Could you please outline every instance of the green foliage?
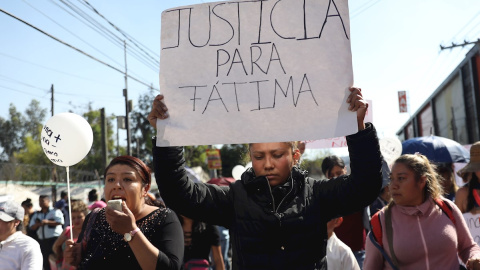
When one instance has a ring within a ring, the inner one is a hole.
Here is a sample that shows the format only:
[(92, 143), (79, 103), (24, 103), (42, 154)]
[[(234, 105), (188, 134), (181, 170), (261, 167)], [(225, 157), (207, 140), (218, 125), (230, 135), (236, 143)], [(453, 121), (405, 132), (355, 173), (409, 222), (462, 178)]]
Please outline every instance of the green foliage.
[(148, 164), (151, 160), (152, 138), (156, 133), (155, 129), (151, 126), (149, 122), (147, 117), (151, 109), (152, 103), (156, 94), (153, 89), (149, 89), (149, 91), (144, 94), (139, 96), (138, 103), (135, 108), (130, 114), (131, 125), (130, 127), (132, 131), (131, 141), (132, 149), (132, 155), (136, 156)]
[(18, 112), (13, 104), (10, 104), (9, 111), (10, 120), (0, 117), (0, 145), (3, 149), (3, 152), (1, 154), (1, 159), (6, 161), (11, 157), (13, 153), (23, 148), (24, 144), (22, 138), (24, 133), (24, 129), (25, 119), (20, 112)]
[(187, 165), (187, 166), (192, 167), (201, 166), (204, 170), (208, 171), (208, 168), (206, 150), (210, 147), (206, 145), (200, 145), (198, 146), (188, 146), (184, 147), (184, 154)]
[[(24, 148), (17, 152), (13, 153), (14, 160), (22, 164), (34, 164), (38, 166), (51, 166), (52, 164), (43, 151), (40, 141), (37, 139), (35, 139), (30, 135), (24, 138)], [(24, 167), (19, 167), (15, 169), (15, 174), (13, 179), (24, 179), (37, 180), (50, 179), (51, 175), (49, 170), (29, 170)], [(40, 132), (41, 128), (40, 126), (38, 131)]]
[(221, 147), (220, 152), (222, 163), (222, 175), (226, 177), (232, 177), (232, 169), (237, 165), (243, 165), (243, 166), (247, 163), (249, 159), (248, 154), (248, 144), (225, 144)]
[(299, 165), (301, 169), (306, 170), (309, 172), (309, 176), (310, 176), (317, 179), (324, 178), (325, 178), (323, 174), (321, 169), (321, 165), (323, 161), (324, 158), (319, 158), (313, 160), (307, 159), (303, 159)]
[(41, 132), (47, 112), (46, 108), (40, 108), (40, 102), (34, 99), (30, 103), (25, 112), (26, 116), (26, 120), (24, 124), (24, 128), (23, 135), (29, 135), (36, 141), (40, 141)]
[[(102, 125), (101, 114), (100, 110), (93, 110), (83, 114), (84, 119), (85, 118), (92, 128), (93, 136), (93, 143), (91, 149), (85, 158), (74, 167), (79, 170), (95, 171), (102, 175), (107, 164), (106, 165), (103, 158), (102, 145), (103, 145), (102, 138)], [(115, 155), (113, 151), (114, 147), (112, 117), (106, 117), (106, 121), (107, 153), (107, 163), (109, 158)]]
[[(40, 138), (41, 130), (44, 124), (47, 110), (40, 107), (39, 102), (33, 99), (25, 112), (25, 116), (18, 112), (12, 103), (9, 110), (10, 118), (7, 120), (0, 117), (0, 146), (3, 150), (0, 157), (4, 160), (19, 165), (9, 173), (9, 177), (17, 179), (44, 180), (52, 179), (51, 170), (54, 166), (45, 155), (41, 146)], [(86, 177), (76, 177), (73, 172), (76, 171), (80, 172), (84, 175), (93, 175), (95, 171), (101, 175), (106, 165), (103, 158), (102, 145), (103, 144), (101, 135), (102, 129), (101, 113), (97, 110), (90, 110), (82, 115), (92, 127), (93, 135), (93, 144), (91, 150), (83, 160), (71, 168), (72, 179), (78, 179)], [(106, 119), (107, 153), (107, 159), (115, 154), (113, 152), (114, 147), (113, 132), (112, 117)], [(37, 166), (36, 170), (33, 166)]]

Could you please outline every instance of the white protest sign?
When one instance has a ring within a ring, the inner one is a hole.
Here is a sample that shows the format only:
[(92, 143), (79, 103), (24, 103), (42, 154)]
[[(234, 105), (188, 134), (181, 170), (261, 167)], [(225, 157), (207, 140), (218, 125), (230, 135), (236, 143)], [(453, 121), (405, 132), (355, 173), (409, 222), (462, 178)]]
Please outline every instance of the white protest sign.
[(463, 213), (464, 218), (466, 222), (472, 236), (472, 237), (476, 243), (480, 245), (480, 214)]
[[(329, 148), (334, 148), (347, 147), (346, 136), (341, 136), (343, 137), (338, 137), (325, 139), (317, 140), (306, 141), (306, 148), (310, 149)], [(365, 116), (364, 122), (373, 122), (373, 104), (372, 100), (367, 100), (368, 104), (368, 110)]]
[(349, 112), (346, 100), (353, 82), (350, 41), (350, 31), (347, 0), (309, 1), (287, 0), (266, 0), (262, 1), (231, 1), (208, 3), (170, 9), (162, 12), (161, 34), (160, 85), (170, 116), (167, 120), (157, 120), (157, 146), (180, 145), (202, 145), (213, 144), (305, 140), (337, 137), (355, 133), (357, 129), (355, 113)]

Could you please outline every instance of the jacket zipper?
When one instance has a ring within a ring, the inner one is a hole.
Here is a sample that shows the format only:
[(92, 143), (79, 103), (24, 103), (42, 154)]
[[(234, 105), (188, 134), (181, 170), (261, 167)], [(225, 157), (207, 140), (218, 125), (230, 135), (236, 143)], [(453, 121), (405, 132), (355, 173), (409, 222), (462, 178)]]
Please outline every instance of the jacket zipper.
[(287, 196), (292, 192), (293, 188), (293, 177), (290, 177), (291, 183), (291, 187), (287, 194), (284, 196), (278, 205), (278, 207), (275, 207), (275, 201), (272, 192), (271, 186), (268, 184), (269, 189), (272, 201), (272, 207), (274, 215), (279, 219), (279, 225), (282, 226), (282, 223), (281, 216), (277, 211), (281, 205), (284, 201)]

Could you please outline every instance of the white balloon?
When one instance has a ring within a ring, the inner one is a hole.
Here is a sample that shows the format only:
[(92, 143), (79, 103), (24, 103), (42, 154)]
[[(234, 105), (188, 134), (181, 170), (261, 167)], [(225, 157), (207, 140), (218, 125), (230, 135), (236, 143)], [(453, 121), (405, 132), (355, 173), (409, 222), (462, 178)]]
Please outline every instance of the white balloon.
[(401, 155), (402, 151), (402, 146), (401, 142), (398, 138), (392, 137), (386, 137), (379, 140), (380, 150), (385, 160), (389, 166), (392, 166), (394, 161)]
[(251, 167), (252, 167), (252, 162), (251, 161), (247, 163), (245, 167), (245, 169), (247, 169)]
[(245, 170), (245, 167), (241, 165), (237, 165), (233, 167), (232, 171), (232, 175), (235, 180), (239, 180), (241, 177), (241, 176)]
[(82, 117), (76, 114), (66, 112), (57, 114), (51, 117), (43, 127), (41, 134), (41, 144), (45, 154), (54, 164), (66, 167), (74, 165), (81, 161), (86, 156), (90, 150), (93, 142), (93, 133), (90, 124)]

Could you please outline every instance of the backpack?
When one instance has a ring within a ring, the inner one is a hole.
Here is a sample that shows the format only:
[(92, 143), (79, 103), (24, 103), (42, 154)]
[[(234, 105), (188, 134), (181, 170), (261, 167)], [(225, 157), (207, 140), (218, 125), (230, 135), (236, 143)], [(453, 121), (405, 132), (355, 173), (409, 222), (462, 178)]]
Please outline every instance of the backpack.
[[(369, 235), (369, 237), (372, 242), (380, 251), (387, 262), (391, 265), (393, 269), (398, 269), (397, 264), (396, 257), (393, 251), (391, 240), (391, 233), (388, 232), (392, 230), (391, 225), (390, 206), (392, 205), (390, 204), (386, 206), (385, 215), (385, 220), (387, 227), (386, 229), (389, 240), (390, 249), (392, 256), (392, 258), (389, 257), (384, 250), (383, 245), (382, 229), (382, 225), (380, 221), (380, 210), (372, 216), (371, 221), (371, 232)], [(445, 200), (436, 198), (434, 201), (453, 223), (456, 227), (456, 223), (452, 208)]]
[[(382, 247), (383, 247), (382, 236), (382, 225), (380, 221), (379, 211), (372, 216), (370, 223), (371, 222), (372, 233), (374, 238), (378, 244)], [(448, 217), (453, 223), (455, 226), (456, 224), (455, 218), (453, 215), (453, 211), (450, 205), (447, 203), (442, 199), (434, 199), (434, 201)]]

